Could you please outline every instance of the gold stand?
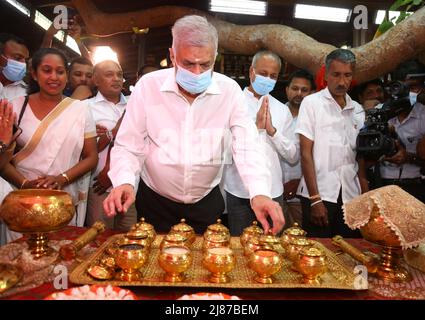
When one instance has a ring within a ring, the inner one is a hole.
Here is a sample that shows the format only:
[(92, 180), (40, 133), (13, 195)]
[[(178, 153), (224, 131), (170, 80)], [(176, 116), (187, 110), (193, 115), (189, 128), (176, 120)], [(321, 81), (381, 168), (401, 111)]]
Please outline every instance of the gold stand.
[(49, 256), (53, 254), (55, 250), (48, 246), (48, 240), (49, 242), (47, 235), (44, 233), (32, 233), (34, 234), (30, 234), (30, 236), (27, 242), (29, 249), (34, 257), (34, 259), (39, 259), (45, 256)]
[(141, 281), (143, 277), (140, 271), (136, 270), (123, 270), (118, 273), (116, 278), (121, 281), (126, 281), (130, 282), (135, 281)]
[(401, 266), (400, 259), (400, 247), (386, 246), (382, 246), (382, 250), (377, 271), (375, 275), (379, 278), (392, 282), (408, 282), (412, 281), (412, 277), (408, 270)]
[(228, 283), (230, 280), (226, 273), (213, 273), (209, 278), (209, 282), (214, 283)]

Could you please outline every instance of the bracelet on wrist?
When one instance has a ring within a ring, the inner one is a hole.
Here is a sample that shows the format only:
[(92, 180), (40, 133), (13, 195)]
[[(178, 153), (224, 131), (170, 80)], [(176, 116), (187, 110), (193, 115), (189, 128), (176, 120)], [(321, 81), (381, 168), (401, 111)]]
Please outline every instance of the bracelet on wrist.
[(66, 173), (62, 173), (61, 176), (65, 178), (68, 185), (69, 183), (70, 185), (70, 180), (67, 174)]
[(310, 206), (312, 207), (322, 202), (322, 200), (318, 200), (312, 203), (311, 204)]
[(321, 198), (320, 194), (316, 194), (314, 195), (309, 197), (309, 200), (312, 201), (321, 199)]

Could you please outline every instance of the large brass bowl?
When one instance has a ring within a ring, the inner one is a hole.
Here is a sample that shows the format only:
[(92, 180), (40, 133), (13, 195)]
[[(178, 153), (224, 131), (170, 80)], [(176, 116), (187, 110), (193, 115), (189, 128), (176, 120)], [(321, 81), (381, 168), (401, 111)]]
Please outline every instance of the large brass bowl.
[(72, 197), (66, 192), (57, 190), (35, 189), (25, 189), (11, 192), (5, 197), (0, 208), (0, 217), (6, 224), (10, 230), (18, 232), (31, 234), (28, 243), (29, 247), (36, 258), (52, 253), (52, 249), (47, 246), (48, 241), (45, 233), (60, 230), (70, 222), (75, 213), (75, 208), (72, 201)]
[(376, 209), (374, 209), (367, 224), (360, 228), (360, 231), (364, 239), (382, 246), (382, 249), (377, 270), (375, 275), (382, 279), (393, 282), (400, 282), (411, 281), (412, 277), (408, 271), (400, 264), (401, 243), (395, 232), (388, 226), (383, 218)]

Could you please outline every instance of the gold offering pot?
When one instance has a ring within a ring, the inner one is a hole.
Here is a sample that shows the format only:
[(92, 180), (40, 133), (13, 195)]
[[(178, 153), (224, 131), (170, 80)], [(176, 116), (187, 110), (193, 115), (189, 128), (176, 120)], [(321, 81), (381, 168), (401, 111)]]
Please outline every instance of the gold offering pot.
[(249, 265), (251, 269), (255, 271), (258, 275), (253, 279), (257, 282), (264, 284), (269, 284), (273, 283), (272, 275), (276, 274), (282, 267), (283, 263), (283, 259), (279, 253), (273, 250), (267, 249), (259, 249), (250, 255), (249, 261)]
[(181, 219), (181, 222), (171, 227), (171, 229), (170, 233), (178, 233), (183, 235), (183, 236), (187, 238), (187, 245), (190, 246), (192, 245), (196, 238), (196, 236), (194, 230), (190, 225), (186, 224), (185, 219)]
[(67, 225), (72, 219), (75, 213), (75, 208), (70, 195), (66, 192), (57, 190), (37, 189), (25, 189), (11, 192), (6, 196), (2, 203), (0, 210), (0, 216), (6, 224), (10, 230), (22, 233), (26, 233), (30, 235), (27, 241), (28, 246), (35, 260), (55, 252), (52, 248), (48, 246), (48, 238), (46, 233), (60, 230)]
[(232, 250), (230, 248), (222, 247), (212, 248), (207, 249), (203, 259), (203, 264), (205, 268), (209, 270), (212, 273), (208, 280), (213, 283), (225, 283), (229, 282), (229, 278), (227, 274), (232, 271), (235, 265), (235, 257)]
[(171, 246), (169, 247), (164, 247), (161, 251), (158, 259), (160, 267), (166, 272), (164, 280), (168, 282), (182, 282), (185, 278), (183, 274), (190, 266), (192, 264), (193, 258), (190, 250), (188, 247), (180, 246)]
[(125, 234), (124, 239), (120, 241), (120, 242), (124, 244), (125, 242), (130, 243), (136, 243), (141, 245), (144, 247), (149, 251), (151, 246), (152, 241), (151, 240), (147, 232), (141, 229), (137, 229), (135, 228), (129, 231), (129, 232)]
[(131, 231), (135, 230), (139, 231), (139, 230), (147, 233), (148, 234), (148, 238), (151, 244), (155, 239), (156, 235), (156, 233), (154, 227), (150, 224), (146, 222), (144, 217), (143, 216), (140, 220), (140, 222), (136, 224), (132, 227)]
[(119, 243), (114, 256), (115, 264), (123, 270), (117, 274), (117, 279), (124, 281), (139, 281), (142, 279), (142, 275), (139, 269), (143, 266), (146, 261), (148, 256), (148, 252), (144, 246), (140, 244), (136, 241), (124, 241)]
[(221, 234), (229, 238), (230, 240), (230, 233), (228, 228), (223, 225), (221, 219), (217, 219), (217, 223), (215, 224), (209, 225), (207, 229), (204, 233), (204, 239), (206, 239), (209, 235), (216, 234)]
[(227, 235), (223, 234), (209, 234), (203, 241), (203, 251), (205, 252), (209, 249), (211, 248), (228, 247), (230, 246), (230, 239)]
[(303, 283), (310, 284), (320, 284), (319, 276), (327, 271), (327, 266), (326, 257), (325, 253), (321, 250), (315, 247), (303, 248), (299, 254), (299, 258), (296, 263), (296, 267), (299, 272), (304, 275)]
[(293, 266), (295, 266), (296, 262), (299, 258), (299, 254), (304, 248), (308, 248), (312, 246), (313, 242), (310, 240), (306, 238), (302, 237), (295, 237), (290, 240), (289, 244), (286, 249), (286, 256), (289, 260), (293, 262)]
[(283, 248), (280, 242), (280, 239), (272, 234), (271, 233), (266, 235), (264, 234), (259, 237), (259, 241), (260, 245), (273, 247), (272, 248), (276, 251), (279, 252), (283, 252)]
[(281, 237), (281, 243), (284, 249), (285, 248), (290, 245), (289, 244), (292, 239), (297, 238), (306, 237), (306, 231), (304, 231), (300, 226), (299, 228), (299, 224), (295, 222), (292, 227), (289, 228), (284, 231), (282, 236)]
[(186, 246), (187, 244), (187, 238), (181, 234), (179, 233), (172, 233), (164, 236), (163, 240), (161, 242), (160, 246), (160, 250), (161, 250), (166, 247), (175, 246)]
[(263, 229), (258, 226), (258, 222), (257, 221), (253, 221), (252, 225), (244, 229), (243, 232), (240, 237), (240, 241), (243, 247), (245, 247), (251, 238), (255, 238), (253, 237), (259, 238), (263, 233)]

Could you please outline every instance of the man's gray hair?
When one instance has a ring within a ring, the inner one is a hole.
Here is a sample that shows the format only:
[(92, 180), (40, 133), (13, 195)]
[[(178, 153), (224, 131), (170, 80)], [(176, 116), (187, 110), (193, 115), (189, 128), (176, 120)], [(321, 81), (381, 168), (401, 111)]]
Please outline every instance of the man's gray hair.
[(180, 45), (200, 47), (213, 46), (214, 52), (217, 52), (218, 44), (218, 34), (216, 28), (204, 17), (196, 15), (189, 15), (181, 18), (177, 20), (172, 28), (172, 32), (173, 40), (172, 46), (175, 50), (175, 48)]
[(331, 63), (335, 60), (348, 64), (349, 63), (350, 65), (351, 63), (353, 70), (356, 62), (356, 58), (353, 52), (347, 49), (336, 49), (327, 55), (325, 61), (326, 69), (327, 72), (330, 68)]
[(273, 59), (278, 65), (280, 70), (281, 68), (281, 60), (279, 56), (275, 53), (271, 51), (266, 50), (260, 51), (255, 54), (252, 60), (252, 66), (254, 69), (258, 60), (264, 57), (269, 57)]

